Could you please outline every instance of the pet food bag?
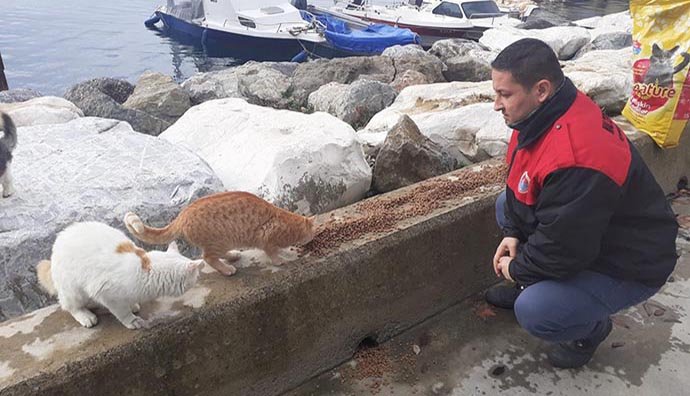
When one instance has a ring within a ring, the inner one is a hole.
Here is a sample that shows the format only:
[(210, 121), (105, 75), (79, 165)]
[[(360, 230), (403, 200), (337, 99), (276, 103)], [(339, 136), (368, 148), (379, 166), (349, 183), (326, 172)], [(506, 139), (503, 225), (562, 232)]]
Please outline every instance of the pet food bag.
[(630, 0), (630, 10), (633, 20), (633, 92), (623, 111), (623, 115), (637, 128), (650, 135), (659, 146), (667, 148), (676, 146), (690, 116), (690, 0)]

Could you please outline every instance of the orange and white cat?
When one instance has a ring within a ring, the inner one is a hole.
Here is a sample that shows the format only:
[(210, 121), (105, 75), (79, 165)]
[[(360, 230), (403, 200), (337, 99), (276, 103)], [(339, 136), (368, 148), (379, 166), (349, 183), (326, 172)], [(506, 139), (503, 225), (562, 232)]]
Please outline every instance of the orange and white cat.
[(263, 250), (271, 259), (273, 263), (278, 263), (281, 250), (291, 246), (305, 244), (314, 238), (314, 224), (312, 219), (281, 209), (254, 195), (246, 192), (225, 192), (215, 194), (198, 199), (183, 210), (168, 226), (161, 228), (153, 228), (145, 225), (137, 215), (130, 212), (125, 215), (124, 223), (133, 236), (146, 243), (157, 245), (166, 244), (181, 237), (191, 244), (203, 250), (203, 259), (220, 273), (229, 276), (236, 272), (236, 268), (228, 262), (240, 259), (239, 253), (231, 250), (256, 248)]

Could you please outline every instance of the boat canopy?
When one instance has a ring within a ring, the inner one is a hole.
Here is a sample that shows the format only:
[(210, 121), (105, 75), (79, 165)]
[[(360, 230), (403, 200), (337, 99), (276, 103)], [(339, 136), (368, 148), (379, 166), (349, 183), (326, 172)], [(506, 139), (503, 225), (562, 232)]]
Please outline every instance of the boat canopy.
[(338, 49), (355, 53), (369, 55), (380, 54), (387, 48), (396, 45), (403, 45), (419, 43), (419, 39), (418, 35), (408, 29), (403, 29), (383, 24), (372, 24), (361, 30), (353, 30), (342, 20), (329, 16), (323, 15), (316, 18), (326, 26), (324, 34), (329, 43)]

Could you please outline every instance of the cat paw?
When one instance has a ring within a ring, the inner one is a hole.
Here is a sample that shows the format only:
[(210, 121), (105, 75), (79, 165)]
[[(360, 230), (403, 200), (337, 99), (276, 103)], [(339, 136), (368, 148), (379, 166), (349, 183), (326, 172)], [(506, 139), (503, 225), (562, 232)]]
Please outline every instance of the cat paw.
[(148, 321), (142, 318), (135, 315), (134, 316), (134, 317), (129, 324), (123, 324), (128, 328), (134, 330), (139, 329), (148, 328)]
[(131, 308), (132, 313), (138, 313), (140, 310), (141, 309), (140, 304), (136, 303), (132, 305)]
[(90, 312), (86, 311), (76, 312), (72, 313), (72, 315), (83, 327), (90, 328), (94, 326), (99, 322), (96, 315)]
[(143, 233), (144, 231), (144, 227), (143, 223), (139, 217), (135, 214), (131, 212), (129, 212), (125, 215), (124, 220), (124, 222), (127, 227), (132, 229), (137, 233)]
[(10, 187), (11, 188), (7, 188), (3, 189), (2, 197), (5, 198), (7, 198), (14, 194), (15, 190), (14, 189)]
[(233, 250), (234, 251), (229, 251), (225, 254), (224, 259), (229, 262), (234, 262), (238, 261), (242, 257), (241, 252)]
[(224, 275), (226, 276), (230, 276), (234, 275), (237, 271), (237, 269), (235, 266), (231, 265), (226, 265), (223, 269), (218, 272), (220, 272)]

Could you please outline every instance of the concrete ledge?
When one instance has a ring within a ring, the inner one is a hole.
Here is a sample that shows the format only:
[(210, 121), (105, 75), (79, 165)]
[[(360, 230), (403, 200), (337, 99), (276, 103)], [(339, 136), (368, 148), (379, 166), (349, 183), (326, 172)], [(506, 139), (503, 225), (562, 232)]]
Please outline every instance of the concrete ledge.
[[(450, 198), (440, 207), (425, 215), (402, 219), (385, 232), (365, 235), (341, 245), (324, 257), (304, 257), (288, 263), (273, 273), (254, 267), (242, 269), (235, 277), (228, 279), (214, 273), (205, 275), (199, 287), (176, 301), (157, 302), (145, 308), (143, 316), (177, 316), (148, 331), (128, 331), (108, 315), (100, 316), (101, 323), (93, 329), (83, 329), (66, 313), (53, 306), (5, 323), (0, 328), (0, 381), (3, 395), (91, 394), (97, 390), (100, 395), (191, 395), (264, 395), (277, 394), (298, 384), (323, 370), (350, 358), (362, 340), (368, 337), (381, 342), (494, 282), (492, 273), (486, 269), (492, 253), (484, 247), (494, 245), (499, 237), (494, 221), (494, 201), (501, 188), (500, 175), (493, 184), (466, 198)], [(361, 217), (361, 208), (355, 205), (327, 214), (328, 218), (352, 219)], [(429, 186), (435, 182), (458, 183), (474, 170), (466, 169), (420, 184)], [(380, 202), (405, 197), (421, 185), (416, 185), (373, 199)], [(494, 162), (480, 167), (503, 168)]]
[[(146, 331), (128, 331), (108, 315), (100, 315), (101, 323), (93, 329), (81, 329), (69, 315), (51, 306), (0, 325), (0, 395), (63, 395), (67, 394), (132, 395), (269, 395), (283, 392), (313, 376), (350, 358), (363, 338), (383, 341), (496, 282), (488, 264), (500, 236), (494, 220), (494, 202), (503, 185), (497, 181), (475, 191), (471, 196), (444, 198), (441, 206), (428, 213), (406, 217), (394, 223), (384, 232), (367, 234), (339, 245), (324, 257), (310, 256), (299, 258), (277, 269), (255, 266), (241, 269), (238, 275), (229, 279), (207, 273), (198, 287), (178, 299), (161, 300), (144, 307), (143, 314), (166, 322)], [(630, 135), (667, 192), (674, 190), (678, 179), (686, 174), (690, 160), (687, 130), (679, 149), (660, 151), (647, 136)], [(436, 183), (455, 183), (464, 181), (474, 170), (464, 169), (323, 215), (320, 219), (363, 219), (361, 207), (373, 203), (406, 203), (407, 198)], [(479, 166), (496, 170), (498, 161), (489, 161)], [(380, 205), (378, 211), (386, 211), (387, 205)]]

